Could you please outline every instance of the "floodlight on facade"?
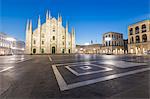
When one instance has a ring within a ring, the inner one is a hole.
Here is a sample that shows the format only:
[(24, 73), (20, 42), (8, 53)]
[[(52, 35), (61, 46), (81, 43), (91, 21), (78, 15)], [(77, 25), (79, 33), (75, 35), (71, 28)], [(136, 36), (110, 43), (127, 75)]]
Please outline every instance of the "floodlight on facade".
[(111, 41), (113, 39), (109, 37), (108, 37), (104, 39), (106, 40), (104, 41)]
[(22, 48), (20, 49), (24, 51), (26, 49)]
[(9, 41), (16, 41), (16, 39), (11, 37), (7, 37), (6, 40)]
[(80, 48), (80, 50), (83, 50), (83, 48)]
[(85, 43), (84, 45), (89, 45), (89, 43)]

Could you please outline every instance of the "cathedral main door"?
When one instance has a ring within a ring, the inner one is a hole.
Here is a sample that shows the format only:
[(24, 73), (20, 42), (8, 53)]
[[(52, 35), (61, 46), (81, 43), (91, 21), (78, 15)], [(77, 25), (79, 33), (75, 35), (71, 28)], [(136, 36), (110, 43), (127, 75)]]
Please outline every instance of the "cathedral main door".
[(55, 47), (52, 47), (52, 54), (55, 54)]
[(70, 53), (70, 49), (69, 48), (68, 53)]
[(36, 52), (36, 49), (33, 49), (33, 54), (37, 53)]

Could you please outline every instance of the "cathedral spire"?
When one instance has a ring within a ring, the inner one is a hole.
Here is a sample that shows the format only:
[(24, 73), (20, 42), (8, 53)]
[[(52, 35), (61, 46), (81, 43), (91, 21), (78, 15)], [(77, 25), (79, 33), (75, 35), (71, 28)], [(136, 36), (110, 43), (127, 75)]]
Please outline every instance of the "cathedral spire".
[(42, 26), (41, 25), (40, 16), (39, 14), (38, 23), (38, 27)]
[(47, 9), (46, 16), (46, 20), (49, 19), (49, 11)]
[(58, 13), (58, 21), (62, 22), (62, 18), (60, 13)]
[(68, 21), (66, 21), (66, 28), (68, 31)]
[(58, 21), (60, 17), (60, 16), (59, 12), (58, 15)]
[(49, 10), (49, 20), (51, 17), (51, 12)]
[(72, 36), (75, 36), (75, 30), (73, 26), (72, 31)]
[(32, 20), (30, 20), (29, 25), (29, 30), (32, 31)]
[(26, 28), (26, 33), (29, 29), (29, 18), (27, 21)]

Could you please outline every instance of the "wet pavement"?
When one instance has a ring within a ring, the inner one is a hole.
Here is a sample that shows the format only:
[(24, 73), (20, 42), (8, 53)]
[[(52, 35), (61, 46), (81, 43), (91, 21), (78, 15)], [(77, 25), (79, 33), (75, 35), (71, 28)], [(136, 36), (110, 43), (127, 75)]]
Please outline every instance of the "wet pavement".
[(74, 98), (95, 99), (93, 98), (100, 99), (125, 99), (150, 98), (150, 91), (149, 87), (150, 79), (150, 56), (143, 56), (121, 55), (93, 55), (87, 54), (85, 55), (81, 54), (71, 55), (27, 55), (5, 56), (0, 56), (0, 97), (3, 99), (37, 99), (59, 98), (67, 99)]

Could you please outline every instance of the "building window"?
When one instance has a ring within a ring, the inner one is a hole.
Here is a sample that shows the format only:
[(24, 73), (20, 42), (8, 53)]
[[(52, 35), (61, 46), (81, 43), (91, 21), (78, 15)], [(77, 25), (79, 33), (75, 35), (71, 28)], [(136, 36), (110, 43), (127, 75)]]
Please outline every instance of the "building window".
[(135, 27), (135, 34), (138, 34), (139, 32), (139, 27), (137, 27), (139, 26)]
[(136, 36), (136, 43), (140, 43), (140, 39), (139, 36)]
[(44, 49), (41, 49), (41, 53), (44, 53)]
[(53, 32), (55, 32), (55, 27), (53, 27)]
[(64, 36), (62, 36), (62, 39), (64, 39)]
[(131, 45), (133, 42), (134, 44), (134, 40), (133, 36), (130, 40)]
[(110, 45), (110, 40), (109, 42), (109, 47)]
[(132, 34), (133, 36), (133, 28), (130, 28), (129, 32), (131, 36)]
[(62, 53), (64, 53), (64, 49), (62, 49)]
[(55, 36), (53, 36), (53, 40), (55, 40)]
[(36, 44), (36, 43), (35, 39), (33, 43)]
[(144, 25), (146, 24), (142, 25), (142, 33), (145, 32), (146, 32), (146, 25)]
[(64, 45), (64, 42), (62, 42), (62, 45)]
[(120, 40), (119, 44), (121, 47), (122, 44)]
[(117, 41), (118, 39), (118, 34), (117, 36)]
[(44, 41), (42, 41), (42, 45), (44, 45)]
[(106, 40), (106, 47), (108, 45)]
[(145, 34), (143, 35), (142, 36), (142, 42), (146, 42), (147, 40), (147, 35)]

